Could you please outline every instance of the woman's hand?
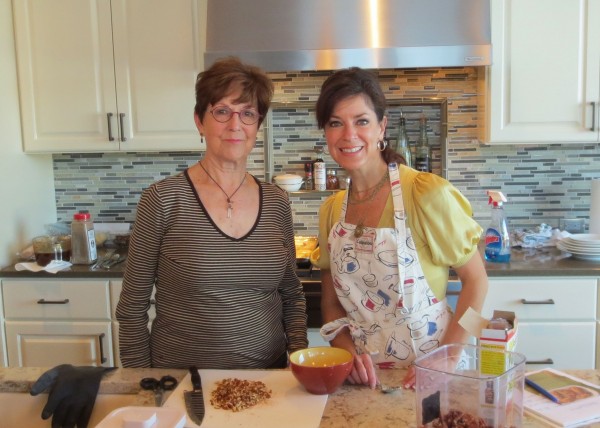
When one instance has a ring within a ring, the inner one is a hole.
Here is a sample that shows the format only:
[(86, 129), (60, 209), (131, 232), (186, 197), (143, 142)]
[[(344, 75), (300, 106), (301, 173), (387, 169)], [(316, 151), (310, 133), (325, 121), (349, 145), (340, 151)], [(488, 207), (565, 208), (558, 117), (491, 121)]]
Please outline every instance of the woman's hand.
[(415, 389), (416, 379), (416, 370), (414, 365), (408, 366), (408, 370), (403, 380), (402, 385), (404, 389)]
[(359, 384), (366, 385), (373, 389), (377, 386), (377, 377), (370, 354), (361, 354), (359, 355), (354, 355), (353, 369), (347, 379), (352, 384)]

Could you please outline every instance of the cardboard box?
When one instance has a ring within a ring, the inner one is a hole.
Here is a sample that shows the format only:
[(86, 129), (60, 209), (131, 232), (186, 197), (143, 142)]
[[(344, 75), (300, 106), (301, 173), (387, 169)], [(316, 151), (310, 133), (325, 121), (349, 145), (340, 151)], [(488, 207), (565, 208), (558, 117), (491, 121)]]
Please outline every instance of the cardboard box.
[(469, 307), (459, 321), (460, 325), (472, 335), (478, 339), (478, 373), (482, 380), (479, 386), (479, 416), (483, 418), (489, 426), (513, 426), (512, 422), (507, 425), (504, 422), (513, 420), (514, 414), (522, 415), (522, 404), (523, 376), (525, 364), (525, 356), (514, 352), (516, 346), (518, 326), (518, 321), (515, 312), (495, 310), (492, 319), (504, 318), (512, 326), (507, 329), (500, 329), (488, 328), (491, 320), (483, 317), (475, 310)]
[(503, 330), (486, 328), (482, 328), (479, 338), (481, 370), (481, 374), (500, 375), (506, 372), (513, 364), (509, 360), (510, 356), (504, 351), (514, 352), (517, 340), (518, 321), (515, 312), (495, 310), (492, 319), (502, 318), (507, 320), (513, 327), (508, 330)]

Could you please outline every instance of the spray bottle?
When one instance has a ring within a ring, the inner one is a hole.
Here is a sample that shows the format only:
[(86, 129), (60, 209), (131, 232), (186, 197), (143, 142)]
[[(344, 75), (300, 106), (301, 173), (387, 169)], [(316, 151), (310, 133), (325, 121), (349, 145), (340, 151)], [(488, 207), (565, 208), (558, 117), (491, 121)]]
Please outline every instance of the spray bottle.
[(491, 221), (485, 236), (485, 260), (493, 262), (502, 262), (506, 263), (510, 261), (511, 249), (509, 239), (509, 234), (507, 226), (507, 222), (503, 207), (503, 203), (508, 201), (502, 192), (488, 190), (489, 202), (492, 206)]

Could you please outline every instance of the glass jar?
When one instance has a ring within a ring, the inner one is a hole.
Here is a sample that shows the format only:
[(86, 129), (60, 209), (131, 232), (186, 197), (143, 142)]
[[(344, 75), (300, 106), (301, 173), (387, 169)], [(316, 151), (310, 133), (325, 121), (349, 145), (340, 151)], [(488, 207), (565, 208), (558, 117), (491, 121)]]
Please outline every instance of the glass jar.
[(338, 178), (336, 174), (336, 170), (332, 169), (328, 169), (330, 170), (327, 170), (326, 181), (326, 189), (329, 190), (335, 190), (340, 188), (338, 187), (340, 187)]

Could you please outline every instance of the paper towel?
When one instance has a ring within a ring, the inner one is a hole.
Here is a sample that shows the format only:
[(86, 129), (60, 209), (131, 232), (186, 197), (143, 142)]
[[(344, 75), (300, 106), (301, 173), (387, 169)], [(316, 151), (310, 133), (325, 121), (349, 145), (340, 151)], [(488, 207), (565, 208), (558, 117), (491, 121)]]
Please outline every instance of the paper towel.
[(593, 179), (591, 183), (591, 199), (590, 206), (589, 229), (589, 233), (594, 234), (600, 234), (600, 179)]

